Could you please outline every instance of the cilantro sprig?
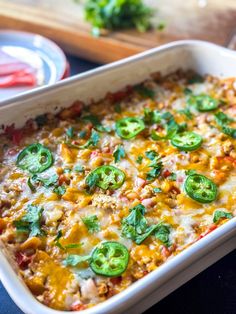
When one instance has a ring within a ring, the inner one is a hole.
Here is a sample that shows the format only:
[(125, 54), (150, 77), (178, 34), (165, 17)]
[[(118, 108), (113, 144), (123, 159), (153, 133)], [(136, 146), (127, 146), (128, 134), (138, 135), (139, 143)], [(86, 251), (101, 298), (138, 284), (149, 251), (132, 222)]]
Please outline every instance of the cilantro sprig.
[(151, 235), (154, 234), (156, 238), (158, 238), (165, 246), (170, 246), (169, 233), (170, 235), (170, 227), (161, 223), (149, 226), (146, 219), (144, 215), (146, 211), (145, 207), (141, 204), (131, 208), (130, 213), (127, 217), (122, 220), (122, 236), (132, 240), (137, 244), (140, 244)]
[(90, 233), (95, 233), (100, 231), (100, 226), (98, 218), (96, 215), (92, 215), (84, 217), (83, 216), (82, 220), (85, 225)]
[(124, 148), (122, 145), (118, 145), (114, 152), (113, 151), (113, 156), (115, 160), (115, 163), (119, 162), (122, 158), (124, 158), (126, 155)]
[(14, 225), (16, 228), (18, 233), (19, 232), (25, 232), (29, 233), (29, 237), (40, 236), (42, 236), (44, 233), (41, 228), (43, 208), (35, 205), (28, 205), (26, 211), (27, 209), (27, 213), (22, 217), (22, 219), (14, 221)]
[(151, 27), (151, 22), (150, 20), (153, 14), (153, 10), (144, 4), (142, 0), (117, 0), (113, 1), (107, 0), (87, 0), (85, 7), (85, 16), (86, 20), (92, 24), (93, 28), (93, 34), (98, 37), (100, 33), (100, 29), (104, 29), (115, 30), (120, 29), (135, 28), (141, 32), (145, 31)]

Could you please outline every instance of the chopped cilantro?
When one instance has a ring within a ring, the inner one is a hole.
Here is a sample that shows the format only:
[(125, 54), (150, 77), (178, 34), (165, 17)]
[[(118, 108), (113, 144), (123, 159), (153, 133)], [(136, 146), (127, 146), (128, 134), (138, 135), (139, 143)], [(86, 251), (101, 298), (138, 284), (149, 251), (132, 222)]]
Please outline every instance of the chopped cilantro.
[(187, 119), (191, 120), (193, 117), (192, 113), (191, 112), (188, 108), (184, 108), (186, 109), (178, 110), (178, 112), (185, 115)]
[(159, 156), (157, 154), (157, 156), (153, 158), (151, 163), (149, 164), (149, 167), (153, 168), (147, 173), (146, 179), (149, 181), (153, 180), (159, 176), (161, 172), (162, 168), (162, 166), (163, 166)]
[(123, 146), (122, 145), (118, 145), (116, 149), (113, 154), (114, 160), (115, 158), (115, 163), (119, 162), (122, 158), (124, 158), (126, 154)]
[(215, 114), (215, 119), (218, 125), (220, 126), (223, 133), (230, 136), (231, 137), (236, 139), (236, 128), (233, 128), (228, 125), (232, 122), (235, 122), (235, 120), (228, 116), (224, 113), (223, 112), (219, 112)]
[(53, 192), (60, 196), (64, 195), (66, 191), (66, 187), (62, 185), (60, 186), (58, 186), (53, 189)]
[(40, 127), (44, 126), (47, 122), (48, 121), (47, 114), (42, 114), (44, 115), (40, 115), (35, 118), (35, 120), (37, 124), (38, 127)]
[(58, 175), (56, 174), (54, 174), (49, 177), (43, 177), (39, 175), (36, 174), (32, 176), (31, 181), (36, 182), (40, 182), (45, 187), (49, 187), (54, 185), (57, 184), (58, 179)]
[(86, 137), (87, 133), (87, 131), (85, 130), (83, 130), (78, 133), (78, 137), (82, 139)]
[(134, 241), (136, 244), (140, 244), (151, 235), (155, 232), (155, 236), (159, 238), (164, 244), (167, 243), (167, 240), (169, 241), (169, 237), (167, 238), (167, 232), (166, 228), (168, 227), (162, 228), (165, 227), (161, 224), (154, 225), (148, 226), (147, 221), (144, 215), (146, 211), (145, 207), (143, 205), (139, 204), (130, 210), (131, 211), (129, 215), (125, 218), (122, 221), (122, 236), (123, 236)]
[(203, 77), (198, 74), (194, 74), (188, 81), (188, 84), (202, 83), (203, 81)]
[(155, 150), (151, 150), (146, 152), (145, 153), (146, 157), (151, 160), (153, 160), (158, 156), (157, 152), (153, 151)]
[(73, 138), (74, 136), (74, 128), (73, 127), (69, 127), (66, 131), (66, 135), (70, 138)]
[(144, 156), (139, 155), (136, 160), (137, 163), (140, 164), (142, 163), (143, 157)]
[(97, 183), (99, 179), (99, 175), (96, 173), (92, 172), (87, 178), (86, 182), (88, 187), (88, 188), (87, 192), (90, 193), (91, 193), (96, 186)]
[(70, 249), (80, 248), (83, 244), (84, 243), (78, 243), (80, 244), (74, 243), (73, 243), (63, 246), (60, 242), (60, 240), (63, 235), (61, 230), (59, 230), (56, 237), (55, 236), (54, 242), (56, 246), (63, 250)]
[(169, 180), (172, 181), (176, 181), (177, 177), (177, 175), (176, 174), (172, 172), (168, 177)]
[(92, 216), (87, 216), (82, 218), (82, 220), (85, 225), (90, 233), (96, 233), (100, 231), (100, 227), (98, 217), (95, 215), (90, 215)]
[(97, 131), (104, 132), (109, 132), (112, 130), (108, 127), (104, 127), (99, 120), (97, 116), (90, 114), (91, 115), (84, 116), (82, 119), (85, 121), (91, 122), (95, 130), (96, 129)]
[(23, 217), (22, 219), (14, 222), (14, 224), (16, 227), (18, 232), (29, 232), (29, 236), (31, 237), (35, 236), (39, 236), (43, 235), (43, 231), (41, 229), (41, 220), (42, 216), (43, 208), (33, 205), (28, 205), (27, 208), (27, 212)]
[(155, 93), (152, 89), (145, 87), (147, 86), (141, 85), (136, 85), (134, 88), (135, 91), (138, 92), (138, 93), (140, 96), (149, 98), (154, 99), (155, 95)]
[(80, 173), (85, 171), (84, 167), (81, 165), (77, 165), (74, 167), (74, 171), (77, 172), (79, 172)]
[(98, 143), (100, 139), (99, 133), (94, 130), (93, 129), (90, 137), (90, 139), (83, 145), (78, 147), (81, 148), (87, 148), (91, 146), (97, 146)]
[(67, 266), (75, 266), (80, 263), (89, 262), (91, 258), (91, 256), (82, 256), (74, 254), (69, 254), (71, 255), (68, 255), (66, 259), (63, 262), (64, 265)]
[(169, 237), (170, 233), (170, 227), (167, 225), (165, 225), (161, 223), (162, 224), (159, 224), (155, 230), (155, 237), (159, 239), (164, 245), (168, 247), (169, 246), (171, 245)]
[(114, 107), (115, 112), (117, 113), (121, 113), (121, 107), (120, 103), (116, 103)]
[(183, 92), (184, 92), (185, 95), (191, 95), (192, 94), (192, 90), (189, 88), (185, 88)]
[(144, 4), (142, 0), (127, 0), (123, 1), (97, 0), (87, 0), (85, 7), (85, 16), (86, 20), (92, 24), (93, 28), (92, 33), (98, 37), (100, 33), (100, 29), (104, 29), (103, 28), (112, 30), (132, 28), (133, 27), (137, 29), (142, 32), (145, 31), (151, 27), (151, 18), (153, 15), (153, 10)]
[(161, 193), (162, 192), (161, 188), (159, 188), (155, 187), (154, 189), (153, 187), (153, 192), (156, 193)]
[(230, 213), (219, 210), (217, 210), (214, 212), (213, 221), (213, 222), (217, 224), (217, 222), (218, 224), (220, 220), (226, 218), (226, 219), (230, 219), (233, 218), (233, 215)]

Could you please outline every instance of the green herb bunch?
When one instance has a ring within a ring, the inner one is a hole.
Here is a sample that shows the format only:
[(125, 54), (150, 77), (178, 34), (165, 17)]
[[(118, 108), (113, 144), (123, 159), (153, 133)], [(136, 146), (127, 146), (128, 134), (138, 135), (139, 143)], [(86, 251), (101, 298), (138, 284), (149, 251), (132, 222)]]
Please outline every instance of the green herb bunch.
[(151, 27), (151, 23), (150, 18), (152, 17), (153, 13), (152, 9), (145, 5), (142, 0), (87, 0), (85, 6), (85, 16), (86, 20), (92, 24), (93, 28), (93, 34), (99, 35), (101, 29), (107, 29), (111, 30), (132, 28), (136, 28), (141, 32), (145, 31)]

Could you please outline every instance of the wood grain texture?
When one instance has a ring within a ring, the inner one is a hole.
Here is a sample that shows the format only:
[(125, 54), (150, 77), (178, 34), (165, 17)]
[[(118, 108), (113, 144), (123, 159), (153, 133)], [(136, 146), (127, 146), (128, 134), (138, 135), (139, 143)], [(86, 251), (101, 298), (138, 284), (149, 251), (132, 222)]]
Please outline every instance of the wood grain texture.
[(165, 21), (167, 25), (166, 29), (162, 31), (151, 30), (145, 33), (140, 33), (135, 30), (129, 30), (122, 32), (108, 32), (106, 36), (102, 36), (98, 38), (91, 36), (91, 26), (85, 22), (83, 16), (82, 4), (78, 5), (71, 0), (14, 0), (10, 1), (4, 0), (0, 0), (0, 28), (17, 29), (38, 33), (54, 40), (66, 51), (95, 62), (105, 63), (120, 59), (173, 40), (193, 38), (191, 39), (201, 39), (211, 41), (219, 44), (224, 45), (228, 42), (231, 34), (236, 26), (236, 0), (207, 0), (207, 6), (205, 0), (191, 0), (187, 1), (173, 0), (146, 0), (147, 4), (153, 7), (155, 14), (153, 18), (153, 23), (157, 24), (161, 21)]

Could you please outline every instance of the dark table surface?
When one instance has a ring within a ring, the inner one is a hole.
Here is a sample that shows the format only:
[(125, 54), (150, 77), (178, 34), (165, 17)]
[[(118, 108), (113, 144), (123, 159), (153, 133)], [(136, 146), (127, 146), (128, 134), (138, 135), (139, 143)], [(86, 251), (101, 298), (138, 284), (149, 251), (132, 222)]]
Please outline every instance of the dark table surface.
[[(154, 313), (165, 314), (236, 314), (236, 251), (234, 251), (229, 254), (174, 292), (154, 306), (149, 310), (144, 313), (146, 314)], [(22, 314), (22, 311), (14, 304), (1, 284), (0, 285), (0, 314)], [(68, 56), (71, 67), (71, 75), (91, 69), (99, 65), (97, 65), (74, 57)]]

